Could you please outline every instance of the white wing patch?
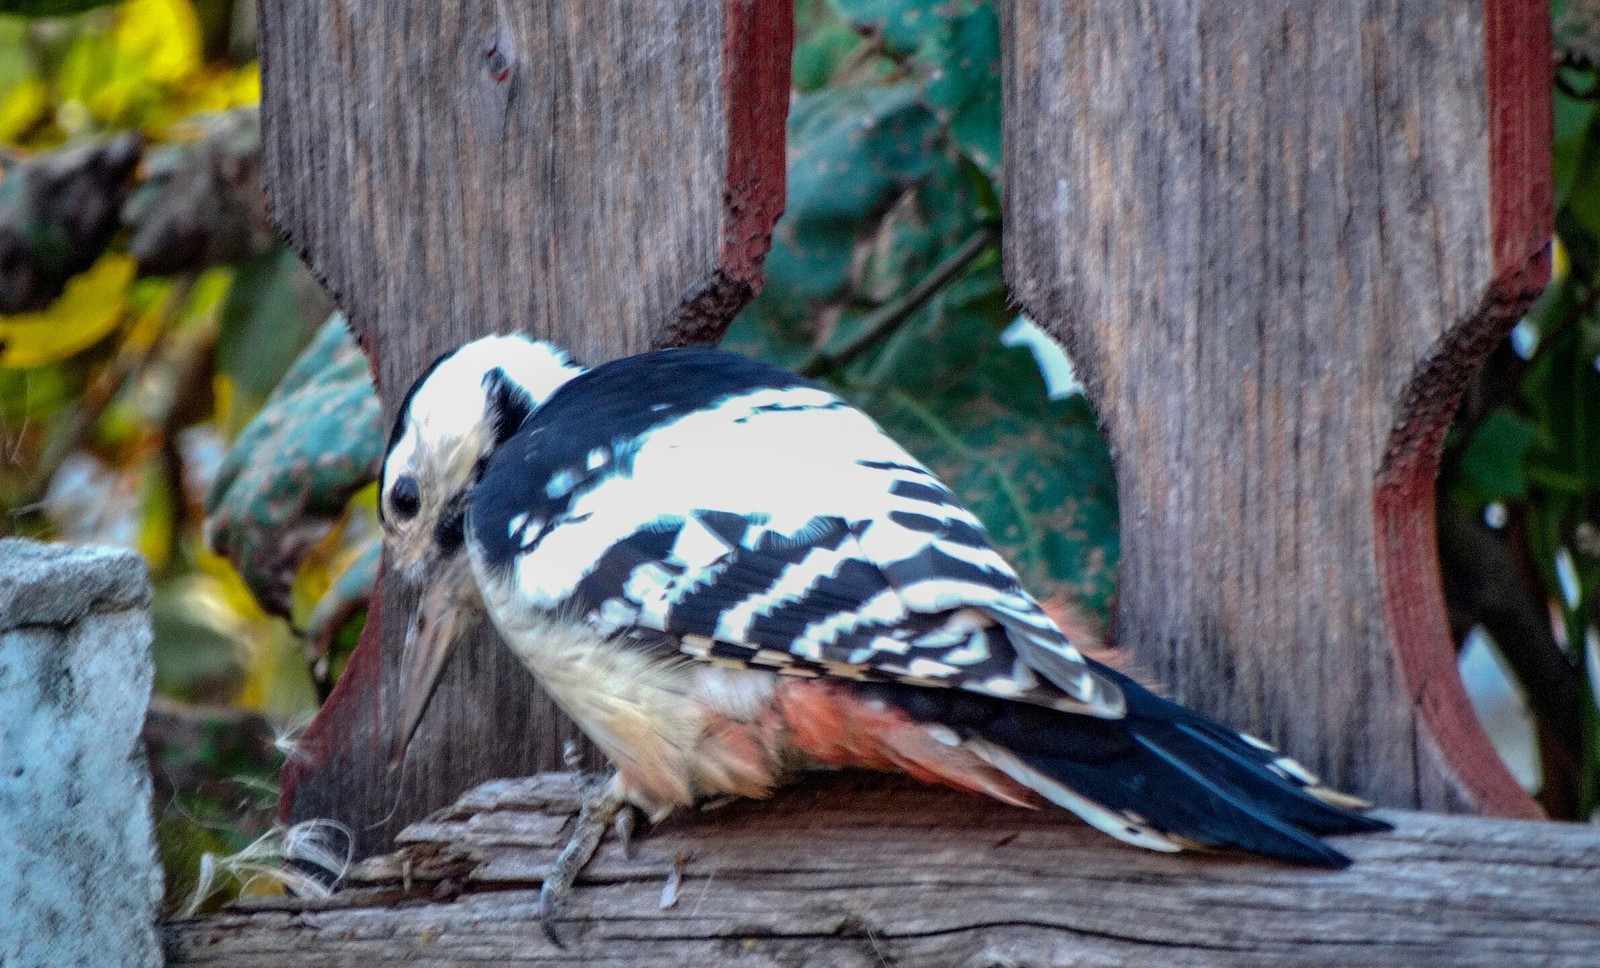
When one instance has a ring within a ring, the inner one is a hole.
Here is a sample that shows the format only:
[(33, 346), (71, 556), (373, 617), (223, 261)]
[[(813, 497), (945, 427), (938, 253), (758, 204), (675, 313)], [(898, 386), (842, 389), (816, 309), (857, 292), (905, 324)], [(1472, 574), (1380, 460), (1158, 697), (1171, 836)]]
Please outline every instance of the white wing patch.
[(698, 571), (710, 569), (737, 548), (731, 545), (704, 525), (698, 516), (692, 514), (685, 517), (672, 551), (675, 561), (689, 571)]

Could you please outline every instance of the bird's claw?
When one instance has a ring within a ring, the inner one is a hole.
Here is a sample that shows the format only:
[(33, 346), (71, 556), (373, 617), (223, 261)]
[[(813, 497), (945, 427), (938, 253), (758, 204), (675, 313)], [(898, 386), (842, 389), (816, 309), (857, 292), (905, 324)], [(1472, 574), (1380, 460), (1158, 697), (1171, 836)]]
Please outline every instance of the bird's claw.
[[(538, 919), (547, 938), (558, 948), (567, 948), (556, 929), (557, 918), (575, 881), (599, 847), (605, 832), (626, 805), (613, 780), (585, 783), (578, 817), (571, 837), (557, 858), (541, 888), (538, 915)], [(631, 830), (624, 837), (624, 844), (631, 835)]]
[(625, 858), (632, 861), (636, 856), (636, 848), (635, 835), (637, 831), (638, 817), (638, 811), (630, 804), (624, 804), (617, 813), (614, 822), (615, 832), (623, 850)]
[(551, 881), (547, 879), (541, 889), (537, 917), (540, 927), (547, 938), (556, 948), (564, 950), (568, 947), (557, 931), (557, 919), (563, 905), (563, 899)]

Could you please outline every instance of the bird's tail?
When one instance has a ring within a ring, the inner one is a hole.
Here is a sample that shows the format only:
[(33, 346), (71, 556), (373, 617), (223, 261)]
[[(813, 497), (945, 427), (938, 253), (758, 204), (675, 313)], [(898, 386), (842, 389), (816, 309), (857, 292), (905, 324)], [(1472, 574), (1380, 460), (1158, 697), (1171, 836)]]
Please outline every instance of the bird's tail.
[(1349, 859), (1319, 839), (1319, 835), (1390, 830), (1388, 823), (1358, 812), (1366, 803), (1323, 786), (1301, 766), (1268, 746), (1156, 695), (1110, 669), (1101, 672), (1120, 684), (1128, 698), (1127, 716), (1116, 720), (1098, 719), (1015, 703), (967, 729), (967, 747), (1006, 775), (1117, 838), (1147, 848), (1170, 851), (1193, 847), (1242, 850), (1296, 862), (1332, 868), (1348, 866)]

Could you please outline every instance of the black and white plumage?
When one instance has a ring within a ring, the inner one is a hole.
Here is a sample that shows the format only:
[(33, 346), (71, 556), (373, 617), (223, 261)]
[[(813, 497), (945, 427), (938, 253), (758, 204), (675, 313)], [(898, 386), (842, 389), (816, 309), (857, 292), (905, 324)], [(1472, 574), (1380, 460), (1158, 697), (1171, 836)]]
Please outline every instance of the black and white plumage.
[[(464, 539), (477, 592), (507, 642), (618, 767), (618, 795), (654, 812), (719, 794), (761, 795), (808, 763), (895, 768), (1021, 804), (1047, 798), (1124, 841), (1161, 851), (1196, 846), (1243, 849), (1333, 867), (1345, 859), (1315, 835), (1385, 829), (1273, 749), (1152, 694), (1132, 680), (1081, 655), (1023, 588), (975, 518), (938, 479), (850, 404), (807, 380), (739, 356), (709, 349), (667, 350), (580, 371), (555, 350), (510, 336), (489, 348), (471, 343), (420, 380), (396, 427), (384, 473), (384, 506), (392, 546), (418, 573), (455, 568)], [(436, 676), (440, 654), (420, 648), (414, 667)], [(457, 591), (440, 599), (455, 607), (473, 597)]]
[(485, 583), (529, 608), (579, 610), (607, 632), (643, 629), (689, 638), (688, 648), (716, 658), (770, 666), (790, 674), (839, 676), (961, 688), (1098, 716), (1121, 716), (1123, 703), (1119, 687), (1094, 672), (1027, 593), (975, 519), (941, 483), (858, 410), (809, 381), (745, 358), (710, 349), (682, 349), (624, 359), (576, 377), (531, 414), (486, 468), (472, 501), (473, 538)]

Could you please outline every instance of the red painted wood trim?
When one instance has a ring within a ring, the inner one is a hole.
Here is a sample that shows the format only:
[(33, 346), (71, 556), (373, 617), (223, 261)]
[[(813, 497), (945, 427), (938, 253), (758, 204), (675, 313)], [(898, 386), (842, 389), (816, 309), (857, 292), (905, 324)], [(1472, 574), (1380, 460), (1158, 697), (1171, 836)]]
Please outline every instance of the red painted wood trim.
[(721, 270), (750, 286), (752, 296), (763, 283), (762, 267), (770, 247), (772, 231), (786, 203), (786, 126), (790, 95), (790, 77), (794, 36), (793, 4), (788, 0), (725, 0), (724, 87), (728, 97), (727, 214), (721, 245)]
[(1529, 293), (1537, 296), (1551, 277), (1549, 245), (1554, 230), (1553, 121), (1553, 55), (1548, 6), (1539, 0), (1485, 0), (1487, 114), (1489, 122), (1491, 197), (1497, 284), (1505, 287), (1500, 297), (1514, 301)]
[(362, 723), (357, 720), (381, 715), (383, 704), (364, 700), (376, 693), (381, 681), (382, 630), (383, 626), (382, 593), (386, 564), (381, 562), (373, 593), (369, 600), (368, 615), (357, 645), (329, 696), (297, 741), (280, 774), (280, 823), (292, 823), (291, 813), (301, 779), (324, 768), (330, 751), (340, 746), (333, 737), (364, 735), (369, 739), (369, 755), (375, 758), (387, 756), (386, 752), (378, 748), (378, 738), (384, 734), (380, 722)]
[(734, 315), (758, 293), (763, 282), (762, 269), (775, 223), (784, 209), (786, 190), (786, 130), (793, 43), (793, 4), (788, 0), (724, 0), (723, 86), (727, 100), (724, 215), (717, 266), (684, 295), (677, 317), (656, 337), (658, 347), (719, 341)]
[(1471, 378), (1540, 292), (1549, 277), (1549, 242), (1553, 229), (1551, 40), (1548, 5), (1542, 0), (1485, 0), (1484, 22), (1494, 278), (1474, 319), (1452, 328), (1420, 369), (1404, 396), (1385, 457), (1375, 501), (1378, 564), (1386, 611), (1403, 683), (1441, 756), (1481, 811), (1505, 817), (1537, 818), (1543, 813), (1506, 769), (1472, 708), (1460, 677), (1442, 591), (1435, 525), (1435, 486), (1443, 437)]

